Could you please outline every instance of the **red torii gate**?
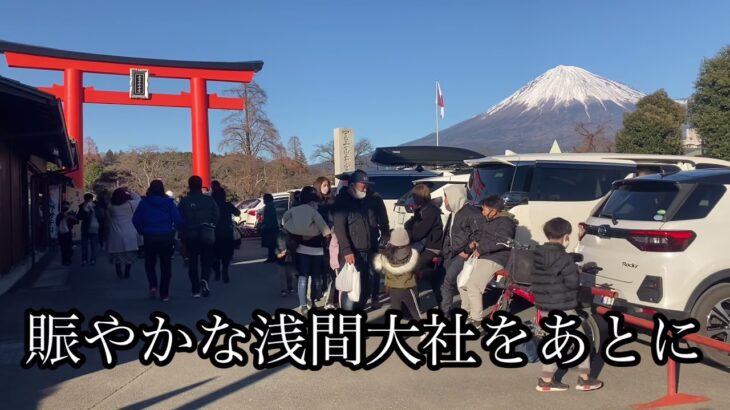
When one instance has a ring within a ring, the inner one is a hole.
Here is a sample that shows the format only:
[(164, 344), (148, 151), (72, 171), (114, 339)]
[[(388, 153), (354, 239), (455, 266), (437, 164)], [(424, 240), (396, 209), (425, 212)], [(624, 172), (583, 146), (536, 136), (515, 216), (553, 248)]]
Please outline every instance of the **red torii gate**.
[[(243, 110), (245, 102), (241, 99), (224, 97), (207, 93), (207, 81), (250, 83), (255, 75), (263, 66), (263, 61), (235, 62), (207, 62), (166, 60), (115, 56), (67, 51), (9, 42), (0, 41), (0, 53), (4, 53), (9, 67), (63, 71), (63, 85), (55, 84), (51, 87), (38, 87), (43, 91), (50, 93), (63, 101), (64, 112), (68, 133), (75, 142), (79, 153), (79, 169), (70, 174), (76, 186), (83, 188), (83, 103), (138, 105), (191, 108), (192, 124), (192, 158), (193, 174), (199, 175), (208, 187), (210, 182), (210, 159), (208, 109)], [(97, 90), (83, 85), (83, 73), (109, 74), (131, 76), (131, 70), (147, 70), (150, 77), (185, 79), (190, 80), (190, 91), (177, 94), (150, 94), (141, 99), (132, 97), (126, 92)]]

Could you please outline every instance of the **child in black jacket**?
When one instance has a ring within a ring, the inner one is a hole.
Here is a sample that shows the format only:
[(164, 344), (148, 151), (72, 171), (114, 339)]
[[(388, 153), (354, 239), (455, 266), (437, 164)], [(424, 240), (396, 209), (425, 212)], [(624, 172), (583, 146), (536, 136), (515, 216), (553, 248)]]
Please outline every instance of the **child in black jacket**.
[[(572, 227), (567, 220), (560, 218), (554, 218), (545, 223), (543, 230), (549, 241), (543, 245), (537, 246), (534, 252), (534, 266), (531, 289), (535, 297), (536, 308), (540, 310), (543, 317), (547, 317), (549, 311), (555, 310), (564, 311), (567, 315), (577, 316), (578, 298), (578, 290), (580, 282), (579, 273), (571, 255), (566, 252)], [(538, 379), (536, 390), (541, 392), (562, 391), (568, 390), (569, 386), (554, 380), (553, 376), (557, 368), (557, 364), (543, 364), (542, 377)], [(589, 391), (599, 389), (604, 385), (601, 381), (590, 378), (590, 355), (579, 365), (580, 376), (575, 388), (581, 391)], [(578, 330), (582, 331), (579, 325)]]

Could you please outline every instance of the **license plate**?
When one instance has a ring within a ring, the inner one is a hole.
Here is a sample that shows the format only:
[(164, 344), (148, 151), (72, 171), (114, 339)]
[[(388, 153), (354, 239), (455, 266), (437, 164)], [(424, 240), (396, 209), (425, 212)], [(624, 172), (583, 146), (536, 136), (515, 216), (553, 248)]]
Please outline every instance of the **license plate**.
[(601, 305), (608, 307), (612, 307), (614, 303), (614, 298), (606, 296), (596, 295), (595, 294), (593, 300), (594, 304)]

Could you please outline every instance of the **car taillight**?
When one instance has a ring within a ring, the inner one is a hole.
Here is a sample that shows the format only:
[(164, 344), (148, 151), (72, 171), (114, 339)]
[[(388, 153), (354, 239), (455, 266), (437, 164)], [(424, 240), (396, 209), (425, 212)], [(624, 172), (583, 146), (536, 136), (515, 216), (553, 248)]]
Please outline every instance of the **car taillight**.
[(693, 241), (696, 237), (695, 233), (691, 231), (668, 231), (646, 230), (630, 230), (627, 240), (639, 249), (648, 252), (680, 252), (685, 250)]
[(583, 238), (586, 234), (586, 224), (584, 223), (579, 223), (579, 227), (578, 236), (579, 241), (583, 239)]
[(257, 215), (257, 211), (255, 210), (249, 210), (247, 213), (248, 215), (256, 217), (255, 216)]

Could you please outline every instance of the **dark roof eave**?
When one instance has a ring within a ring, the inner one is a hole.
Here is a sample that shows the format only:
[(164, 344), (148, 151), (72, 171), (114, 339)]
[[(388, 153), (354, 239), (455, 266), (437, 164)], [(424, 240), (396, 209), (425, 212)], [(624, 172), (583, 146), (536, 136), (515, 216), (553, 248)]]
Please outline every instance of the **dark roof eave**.
[(215, 70), (234, 71), (249, 71), (258, 72), (262, 69), (264, 62), (259, 60), (240, 62), (212, 62), (171, 60), (117, 56), (70, 51), (4, 41), (0, 41), (0, 53), (8, 52), (58, 58), (77, 60), (84, 60), (113, 63), (147, 66), (172, 67)]

